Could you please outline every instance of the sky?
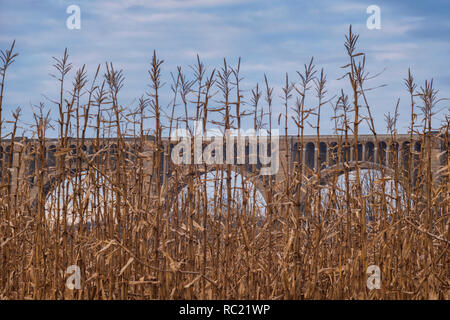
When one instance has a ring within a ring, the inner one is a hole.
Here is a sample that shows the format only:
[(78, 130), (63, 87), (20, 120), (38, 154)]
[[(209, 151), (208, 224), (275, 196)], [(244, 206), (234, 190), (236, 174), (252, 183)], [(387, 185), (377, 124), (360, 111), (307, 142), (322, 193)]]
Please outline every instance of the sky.
[[(55, 121), (57, 106), (50, 101), (58, 97), (58, 83), (50, 74), (55, 74), (53, 57), (60, 58), (67, 47), (73, 67), (69, 77), (73, 77), (75, 70), (86, 63), (90, 81), (99, 63), (112, 62), (116, 69), (123, 69), (126, 83), (119, 96), (120, 103), (131, 110), (137, 106), (137, 99), (150, 90), (148, 72), (154, 49), (164, 62), (162, 66), (163, 78), (162, 103), (170, 103), (170, 72), (175, 72), (180, 65), (190, 79), (193, 75), (189, 66), (195, 65), (197, 53), (209, 71), (222, 67), (224, 57), (234, 67), (240, 57), (244, 101), (249, 103), (251, 90), (258, 83), (262, 87), (265, 74), (274, 90), (273, 120), (284, 108), (280, 97), (287, 72), (291, 82), (299, 83), (298, 73), (313, 55), (318, 71), (322, 68), (327, 76), (327, 98), (333, 98), (342, 88), (349, 94), (348, 80), (339, 78), (345, 73), (341, 66), (348, 63), (344, 43), (349, 25), (359, 34), (358, 49), (366, 54), (367, 70), (373, 75), (382, 72), (379, 76), (369, 81), (367, 87), (379, 87), (367, 93), (378, 133), (386, 133), (385, 113), (393, 111), (400, 97), (398, 133), (407, 133), (410, 119), (410, 100), (403, 81), (410, 67), (419, 87), (432, 77), (441, 98), (450, 98), (450, 2), (446, 0), (414, 1), (368, 1), (334, 0), (312, 1), (222, 0), (126, 0), (118, 1), (102, 0), (68, 1), (64, 0), (30, 1), (0, 0), (0, 50), (8, 49), (12, 41), (16, 40), (15, 50), (20, 54), (8, 70), (6, 78), (3, 118), (11, 119), (11, 112), (20, 106), (23, 112), (21, 127), (27, 132), (32, 121), (32, 106), (43, 102)], [(380, 7), (381, 29), (368, 30), (366, 23), (370, 15), (365, 11), (370, 4)], [(67, 29), (66, 22), (70, 15), (66, 10), (69, 5), (78, 5), (81, 13), (81, 29)], [(322, 107), (321, 134), (333, 134), (331, 120), (332, 110), (331, 103)], [(449, 101), (443, 101), (437, 107), (433, 125), (437, 128), (449, 113)], [(294, 122), (289, 121), (289, 132), (294, 135), (297, 131)], [(367, 124), (361, 123), (361, 133), (370, 133)], [(252, 128), (252, 120), (245, 120), (243, 128)], [(316, 130), (307, 126), (304, 133), (313, 134)], [(146, 124), (149, 128), (153, 125), (150, 120)], [(311, 100), (311, 107), (315, 106), (315, 100)], [(309, 122), (316, 123), (312, 115)], [(289, 106), (295, 107), (292, 99)]]

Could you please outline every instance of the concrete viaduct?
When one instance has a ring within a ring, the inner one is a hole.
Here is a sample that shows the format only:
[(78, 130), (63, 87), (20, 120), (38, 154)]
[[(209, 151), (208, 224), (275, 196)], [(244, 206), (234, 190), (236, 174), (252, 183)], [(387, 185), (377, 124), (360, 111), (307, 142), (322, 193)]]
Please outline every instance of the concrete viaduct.
[[(349, 171), (353, 170), (357, 162), (360, 169), (378, 169), (384, 168), (391, 173), (396, 164), (403, 172), (407, 172), (412, 168), (408, 161), (410, 138), (410, 134), (398, 134), (393, 141), (392, 135), (377, 135), (377, 139), (372, 135), (358, 135), (358, 141), (357, 160), (355, 157), (353, 137), (349, 136), (346, 146), (343, 136), (331, 135), (316, 136), (310, 135), (303, 137), (303, 147), (298, 136), (279, 136), (279, 169), (272, 179), (278, 183), (283, 183), (287, 175), (291, 174), (301, 158), (305, 174), (311, 176), (320, 165), (323, 179), (321, 183), (326, 184), (331, 175), (338, 175), (343, 169), (344, 159)], [(37, 141), (30, 139), (16, 139), (15, 141), (3, 140), (0, 146), (1, 181), (3, 186), (7, 185), (10, 189), (10, 194), (14, 194), (18, 179), (25, 179), (30, 185), (31, 194), (37, 194), (36, 185), (33, 177), (36, 169), (39, 165), (34, 148)], [(78, 139), (69, 138), (67, 145), (71, 149), (67, 152), (70, 156), (65, 165), (69, 172), (76, 169), (76, 160), (79, 156), (77, 150), (82, 150), (85, 159), (93, 159), (96, 150), (103, 149), (107, 153), (117, 152), (117, 139), (85, 139), (81, 147)], [(45, 174), (45, 193), (50, 192), (54, 180), (57, 174), (56, 170), (59, 139), (47, 139), (45, 143), (45, 163), (43, 167)], [(124, 139), (127, 151), (125, 156), (133, 161), (137, 155), (144, 155), (144, 168), (151, 170), (155, 156), (154, 147), (155, 140), (153, 136), (146, 136), (143, 150), (136, 150), (136, 138)], [(164, 151), (160, 152), (161, 160), (161, 180), (168, 184), (175, 183), (180, 186), (184, 185), (182, 181), (174, 181), (172, 174), (176, 167), (180, 171), (180, 165), (174, 165), (169, 155), (173, 144), (168, 138), (163, 138), (161, 143)], [(433, 174), (439, 173), (439, 168), (445, 165), (447, 160), (448, 145), (445, 145), (443, 135), (437, 132), (432, 135), (431, 141), (432, 159), (432, 170)], [(246, 148), (246, 164), (231, 164), (232, 170), (242, 174), (253, 182), (257, 188), (261, 188), (264, 177), (257, 174), (262, 164), (250, 165), (248, 161), (248, 148)], [(224, 165), (185, 165), (181, 170), (182, 174), (177, 176), (187, 180), (190, 175), (200, 174), (212, 170), (223, 169)], [(418, 153), (423, 147), (423, 136), (413, 135), (413, 150)], [(415, 164), (419, 161), (418, 155), (414, 155)], [(87, 165), (83, 159), (82, 169), (86, 169)], [(168, 190), (175, 191), (169, 184)], [(97, 145), (99, 140), (101, 145)]]

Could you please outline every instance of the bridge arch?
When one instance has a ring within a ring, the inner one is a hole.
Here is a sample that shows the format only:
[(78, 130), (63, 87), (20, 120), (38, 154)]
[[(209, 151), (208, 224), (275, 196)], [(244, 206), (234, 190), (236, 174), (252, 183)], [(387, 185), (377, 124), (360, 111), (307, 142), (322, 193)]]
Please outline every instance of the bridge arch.
[(334, 177), (338, 177), (344, 174), (347, 167), (347, 172), (351, 172), (355, 171), (358, 165), (360, 170), (371, 170), (384, 171), (388, 176), (393, 177), (395, 171), (390, 167), (379, 163), (367, 161), (350, 161), (346, 163), (339, 163), (328, 167), (321, 172), (321, 179), (320, 184), (325, 185), (329, 183)]
[[(358, 162), (360, 173), (361, 190), (362, 194), (366, 200), (366, 223), (373, 221), (377, 216), (380, 217), (380, 212), (379, 207), (382, 196), (386, 201), (386, 218), (391, 219), (398, 205), (403, 206), (410, 201), (407, 194), (407, 189), (404, 183), (401, 179), (395, 184), (393, 169), (382, 164), (364, 161), (366, 162)], [(356, 161), (351, 161), (344, 166), (343, 164), (338, 164), (321, 171), (322, 175), (320, 183), (321, 205), (324, 209), (331, 204), (345, 210), (347, 205), (346, 200), (346, 190), (352, 191), (355, 181)], [(307, 210), (313, 214), (316, 210), (316, 197), (314, 192), (319, 189), (309, 187), (317, 184), (317, 176), (312, 175), (309, 180), (305, 181), (304, 188), (305, 192), (302, 193), (301, 206), (301, 211)], [(344, 183), (344, 175), (346, 169), (349, 174), (348, 178), (350, 183), (348, 186)], [(384, 183), (377, 183), (381, 178), (385, 178)], [(330, 199), (331, 192), (335, 195)], [(384, 176), (380, 173), (384, 171)]]
[[(181, 192), (188, 184), (189, 180), (215, 171), (219, 172), (222, 171), (226, 172), (228, 166), (221, 164), (206, 165), (206, 171), (203, 165), (196, 166), (195, 168), (184, 168), (179, 171), (180, 165), (172, 169), (166, 183), (166, 186), (162, 186), (167, 190), (166, 196), (169, 200)], [(263, 177), (258, 175), (257, 173), (252, 173), (251, 169), (251, 165), (231, 165), (231, 173), (240, 175), (253, 185), (256, 189), (264, 198), (266, 200)], [(174, 174), (177, 169), (179, 170), (178, 174)]]
[[(62, 208), (58, 209), (55, 205), (61, 195), (58, 192), (58, 185), (64, 185), (66, 199), (59, 199), (64, 202), (67, 212), (67, 225), (76, 225), (81, 221), (86, 224), (97, 223), (103, 221), (103, 214), (105, 206), (114, 207), (115, 196), (113, 191), (111, 193), (112, 187), (106, 179), (101, 184), (93, 183), (89, 179), (96, 179), (89, 175), (89, 170), (83, 169), (81, 173), (72, 168), (64, 179), (60, 179), (60, 176), (56, 174), (48, 176), (44, 185), (45, 203), (45, 214), (50, 226), (56, 221), (58, 215), (62, 220)], [(37, 191), (36, 187), (34, 200), (37, 200)], [(79, 205), (81, 210), (73, 210)], [(81, 181), (74, 181), (80, 176)], [(106, 195), (103, 191), (106, 184)], [(80, 214), (84, 214), (82, 220)]]

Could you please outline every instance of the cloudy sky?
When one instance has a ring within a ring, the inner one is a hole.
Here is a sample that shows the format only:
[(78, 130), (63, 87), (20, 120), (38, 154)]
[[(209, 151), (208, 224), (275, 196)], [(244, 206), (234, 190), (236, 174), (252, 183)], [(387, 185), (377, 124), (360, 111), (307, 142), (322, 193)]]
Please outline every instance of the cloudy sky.
[[(61, 57), (66, 46), (75, 69), (86, 63), (91, 78), (97, 64), (112, 61), (118, 70), (123, 68), (126, 82), (120, 96), (120, 102), (125, 106), (136, 107), (136, 99), (147, 91), (149, 82), (147, 71), (154, 49), (164, 61), (163, 68), (165, 84), (164, 93), (168, 93), (171, 72), (175, 72), (178, 65), (190, 76), (189, 66), (194, 64), (198, 53), (208, 69), (220, 68), (224, 57), (233, 66), (241, 56), (244, 98), (248, 102), (250, 95), (249, 91), (256, 83), (263, 84), (265, 73), (274, 89), (274, 113), (283, 111), (280, 97), (286, 71), (292, 81), (299, 82), (297, 72), (313, 55), (318, 68), (324, 68), (328, 78), (328, 94), (330, 98), (348, 87), (345, 80), (337, 80), (343, 73), (342, 67), (348, 60), (343, 43), (350, 24), (360, 36), (358, 47), (366, 53), (368, 70), (373, 74), (384, 71), (381, 75), (370, 82), (369, 86), (387, 85), (369, 93), (378, 132), (385, 133), (384, 113), (393, 112), (398, 98), (400, 98), (400, 120), (398, 129), (401, 133), (408, 131), (409, 109), (409, 98), (402, 82), (410, 67), (419, 85), (433, 77), (441, 97), (450, 97), (450, 2), (446, 0), (414, 1), (345, 1), (201, 0), (167, 0), (77, 1), (73, 0), (21, 1), (0, 0), (0, 49), (6, 50), (14, 38), (19, 56), (8, 71), (4, 108), (5, 117), (19, 106), (24, 110), (23, 128), (31, 121), (30, 105), (42, 102), (52, 111), (57, 107), (45, 98), (57, 98), (57, 81), (48, 74), (54, 73), (52, 56)], [(70, 30), (66, 27), (67, 7), (74, 4), (81, 8), (81, 30)], [(381, 30), (369, 30), (366, 25), (368, 5), (377, 4), (381, 10)], [(321, 123), (323, 134), (331, 133), (330, 119), (331, 107), (326, 105)], [(436, 127), (449, 113), (449, 102), (442, 102), (434, 123)], [(163, 100), (166, 104), (170, 98), (166, 95)], [(295, 125), (291, 122), (290, 127), (293, 133)], [(314, 129), (308, 128), (307, 132), (312, 133)]]

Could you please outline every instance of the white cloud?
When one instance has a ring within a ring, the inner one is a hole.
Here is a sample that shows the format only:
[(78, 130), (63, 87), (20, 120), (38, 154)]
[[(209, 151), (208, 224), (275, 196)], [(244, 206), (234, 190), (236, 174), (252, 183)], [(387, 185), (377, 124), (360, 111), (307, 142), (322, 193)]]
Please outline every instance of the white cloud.
[(419, 45), (415, 43), (411, 42), (402, 42), (404, 43), (399, 43), (380, 45), (368, 47), (367, 51), (374, 56), (376, 60), (382, 61), (389, 60), (387, 61), (400, 60), (408, 60), (413, 57), (414, 57), (411, 53), (419, 49)]
[(109, 1), (97, 1), (94, 6), (99, 10), (109, 11), (110, 10), (116, 10), (121, 11), (129, 8), (138, 6), (144, 8), (175, 9), (195, 8), (206, 7), (211, 7), (231, 5), (242, 4), (255, 1), (257, 0), (124, 0), (115, 2)]
[(351, 14), (355, 12), (356, 11), (360, 11), (365, 13), (368, 6), (360, 3), (352, 2), (339, 1), (338, 3), (334, 2), (329, 6), (328, 7), (328, 11), (329, 11), (342, 14), (345, 13)]

